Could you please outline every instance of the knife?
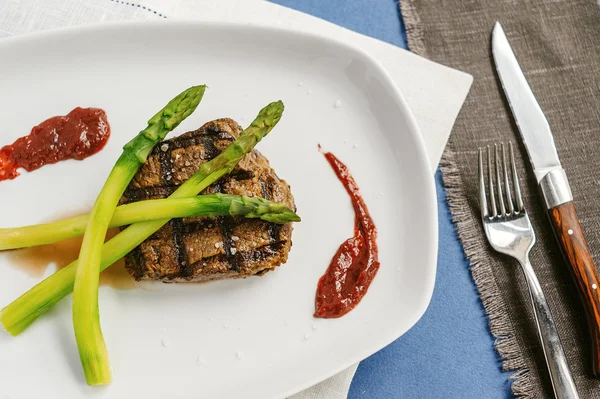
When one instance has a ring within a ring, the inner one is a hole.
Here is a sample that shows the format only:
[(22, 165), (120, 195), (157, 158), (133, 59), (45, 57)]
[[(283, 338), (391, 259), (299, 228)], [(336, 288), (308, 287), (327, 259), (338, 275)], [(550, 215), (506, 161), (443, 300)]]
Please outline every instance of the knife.
[(593, 373), (596, 378), (600, 378), (600, 279), (578, 219), (566, 174), (561, 166), (549, 125), (526, 80), (500, 24), (496, 21), (492, 36), (492, 51), (495, 64), (501, 83), (525, 146), (544, 200), (552, 226), (566, 261), (571, 270), (586, 310), (587, 319), (592, 338), (593, 364)]

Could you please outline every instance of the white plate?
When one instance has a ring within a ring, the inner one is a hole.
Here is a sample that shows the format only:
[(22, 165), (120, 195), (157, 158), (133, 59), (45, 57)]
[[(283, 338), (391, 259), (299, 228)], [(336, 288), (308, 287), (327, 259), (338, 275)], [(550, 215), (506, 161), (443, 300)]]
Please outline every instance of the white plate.
[[(124, 144), (145, 125), (145, 121), (181, 90), (196, 83), (210, 86), (198, 110), (180, 126), (175, 134), (190, 130), (211, 119), (228, 115), (245, 126), (266, 103), (281, 98), (287, 107), (280, 124), (258, 147), (270, 160), (277, 173), (291, 184), (302, 222), (295, 226), (292, 250), (287, 264), (261, 278), (193, 285), (153, 285), (152, 289), (120, 290), (104, 287), (100, 291), (101, 318), (114, 372), (114, 383), (103, 390), (85, 386), (72, 332), (69, 296), (17, 339), (0, 333), (0, 396), (58, 398), (92, 396), (116, 398), (282, 398), (318, 382), (372, 354), (402, 335), (423, 315), (432, 294), (437, 256), (437, 231), (435, 190), (422, 140), (409, 109), (384, 70), (364, 52), (326, 38), (256, 26), (216, 23), (161, 22), (106, 25), (41, 33), (0, 41), (0, 114), (2, 118), (1, 143), (6, 145), (46, 118), (66, 113), (76, 106), (97, 106), (107, 111), (113, 134), (105, 150), (87, 160), (62, 162), (0, 184), (0, 224), (4, 227), (41, 222), (70, 210), (88, 210)], [(364, 300), (353, 312), (338, 320), (313, 319), (315, 287), (339, 245), (352, 234), (353, 212), (347, 195), (317, 147), (319, 143), (342, 159), (354, 174), (378, 227), (381, 268)], [(9, 266), (9, 256), (0, 253), (0, 305), (6, 305), (38, 281)]]

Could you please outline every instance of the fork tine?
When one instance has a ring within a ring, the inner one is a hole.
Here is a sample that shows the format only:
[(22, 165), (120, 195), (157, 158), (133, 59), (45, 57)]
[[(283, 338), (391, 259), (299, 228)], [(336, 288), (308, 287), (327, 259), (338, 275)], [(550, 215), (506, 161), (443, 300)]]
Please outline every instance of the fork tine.
[(497, 188), (500, 213), (501, 216), (506, 216), (506, 211), (505, 206), (502, 189), (501, 176), (500, 167), (501, 169), (501, 163), (500, 161), (498, 145), (494, 143), (494, 153), (495, 151), (494, 157), (496, 177)]
[(488, 215), (487, 199), (486, 195), (483, 162), (483, 153), (481, 148), (479, 148), (478, 155), (478, 162), (479, 184), (479, 199), (482, 217), (487, 217)]
[(492, 166), (492, 159), (491, 155), (490, 146), (487, 146), (487, 152), (488, 174), (489, 189), (490, 199), (490, 203), (492, 210), (491, 217), (497, 216), (497, 210), (495, 197), (494, 188)]
[(508, 171), (508, 167), (506, 161), (506, 151), (504, 143), (501, 144), (502, 160), (502, 165), (504, 173), (504, 180), (506, 199), (507, 205), (508, 203), (509, 214), (514, 214), (514, 208), (509, 181)]
[(513, 184), (515, 193), (515, 198), (517, 211), (520, 212), (524, 211), (524, 207), (521, 193), (520, 188), (518, 176), (515, 162), (512, 142), (509, 141), (510, 163), (511, 163), (512, 173)]

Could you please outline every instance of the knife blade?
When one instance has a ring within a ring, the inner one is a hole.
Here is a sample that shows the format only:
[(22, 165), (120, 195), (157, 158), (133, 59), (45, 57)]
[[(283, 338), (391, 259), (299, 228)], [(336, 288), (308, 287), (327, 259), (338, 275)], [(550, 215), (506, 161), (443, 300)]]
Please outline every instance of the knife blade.
[(585, 306), (587, 319), (592, 339), (593, 363), (593, 374), (600, 379), (600, 279), (578, 219), (574, 205), (571, 191), (566, 174), (561, 165), (549, 124), (522, 71), (500, 23), (496, 22), (492, 34), (492, 54), (502, 87), (507, 98), (519, 132), (524, 143), (544, 200), (552, 226), (566, 261), (573, 275), (581, 298)]
[(497, 22), (494, 28), (492, 38), (492, 53), (502, 86), (524, 142), (537, 179), (539, 184), (542, 177), (552, 170), (561, 168), (561, 164), (556, 150), (549, 124), (530, 87), (518, 63), (501, 25)]

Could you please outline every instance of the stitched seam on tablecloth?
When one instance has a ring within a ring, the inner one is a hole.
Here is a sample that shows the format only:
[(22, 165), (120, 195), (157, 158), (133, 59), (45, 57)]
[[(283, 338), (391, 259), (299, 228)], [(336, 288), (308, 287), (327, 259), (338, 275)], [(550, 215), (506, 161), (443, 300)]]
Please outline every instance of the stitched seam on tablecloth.
[(161, 13), (157, 11), (152, 9), (136, 3), (123, 1), (119, 0), (111, 0), (109, 1), (114, 2), (122, 5), (126, 5), (143, 9), (154, 14), (166, 19), (167, 17)]

